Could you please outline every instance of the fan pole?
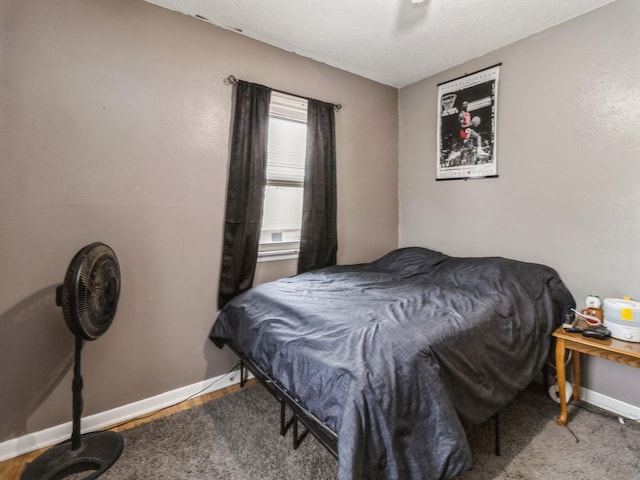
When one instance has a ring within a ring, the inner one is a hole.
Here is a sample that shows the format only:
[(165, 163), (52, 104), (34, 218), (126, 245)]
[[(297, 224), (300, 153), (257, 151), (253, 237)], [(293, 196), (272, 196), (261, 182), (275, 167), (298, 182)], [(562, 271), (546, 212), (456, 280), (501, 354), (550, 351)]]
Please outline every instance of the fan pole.
[(75, 351), (74, 374), (72, 385), (73, 398), (72, 409), (72, 429), (71, 446), (72, 450), (76, 450), (80, 449), (82, 445), (81, 434), (81, 416), (83, 408), (83, 399), (82, 397), (83, 381), (81, 373), (81, 351), (84, 344), (84, 340), (78, 334), (75, 338)]

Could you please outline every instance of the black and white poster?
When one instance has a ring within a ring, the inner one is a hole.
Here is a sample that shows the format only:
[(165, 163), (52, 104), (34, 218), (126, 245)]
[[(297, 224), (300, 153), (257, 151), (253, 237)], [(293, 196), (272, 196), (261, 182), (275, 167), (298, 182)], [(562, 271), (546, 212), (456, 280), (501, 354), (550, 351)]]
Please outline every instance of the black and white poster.
[(496, 138), (498, 81), (500, 64), (438, 85), (438, 111), (437, 180), (497, 177)]

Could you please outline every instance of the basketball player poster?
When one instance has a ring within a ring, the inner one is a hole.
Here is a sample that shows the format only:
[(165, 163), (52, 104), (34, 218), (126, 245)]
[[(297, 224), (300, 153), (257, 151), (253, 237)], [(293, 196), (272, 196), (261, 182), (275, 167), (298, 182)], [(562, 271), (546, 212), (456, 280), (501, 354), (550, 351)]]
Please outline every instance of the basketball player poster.
[(498, 84), (500, 63), (499, 64), (438, 85), (438, 118), (437, 171), (436, 180), (460, 179), (497, 177), (496, 140), (496, 131)]

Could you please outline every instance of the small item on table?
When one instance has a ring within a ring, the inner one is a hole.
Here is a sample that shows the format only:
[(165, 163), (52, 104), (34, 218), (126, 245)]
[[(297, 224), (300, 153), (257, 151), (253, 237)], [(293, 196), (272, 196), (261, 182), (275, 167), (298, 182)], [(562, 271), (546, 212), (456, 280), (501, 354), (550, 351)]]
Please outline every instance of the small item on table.
[(600, 326), (595, 326), (583, 329), (582, 330), (582, 335), (589, 337), (598, 339), (602, 340), (608, 338), (611, 334), (608, 328), (602, 325), (598, 325)]
[(599, 323), (592, 322), (588, 320), (588, 324), (597, 325), (601, 324), (604, 320), (604, 312), (602, 308), (602, 302), (598, 295), (594, 295), (590, 294), (585, 301), (586, 308), (582, 310), (582, 314), (587, 316), (596, 317), (599, 321)]
[[(574, 313), (586, 322), (588, 326), (598, 326), (602, 325), (602, 320), (598, 317), (597, 316), (579, 312), (575, 310), (573, 310)], [(585, 309), (584, 311), (589, 309)]]

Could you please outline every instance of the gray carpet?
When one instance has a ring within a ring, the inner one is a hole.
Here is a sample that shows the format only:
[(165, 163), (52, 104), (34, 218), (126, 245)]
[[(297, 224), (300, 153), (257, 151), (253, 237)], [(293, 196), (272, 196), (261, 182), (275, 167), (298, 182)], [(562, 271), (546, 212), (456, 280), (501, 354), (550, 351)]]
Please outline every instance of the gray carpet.
[[(101, 478), (115, 480), (180, 479), (269, 480), (281, 479), (312, 480), (335, 479), (336, 461), (310, 434), (296, 451), (292, 449), (291, 432), (285, 437), (279, 436), (279, 404), (259, 385), (198, 407), (123, 432), (126, 448), (117, 463)], [(544, 393), (541, 387), (533, 386), (524, 392), (501, 413), (502, 456), (495, 457), (493, 423), (479, 426), (468, 433), (474, 456), (474, 468), (457, 478), (461, 480), (519, 480), (542, 479), (603, 480), (640, 480), (640, 425), (628, 421), (623, 425), (615, 417), (570, 405), (570, 429), (556, 426), (557, 406)]]

